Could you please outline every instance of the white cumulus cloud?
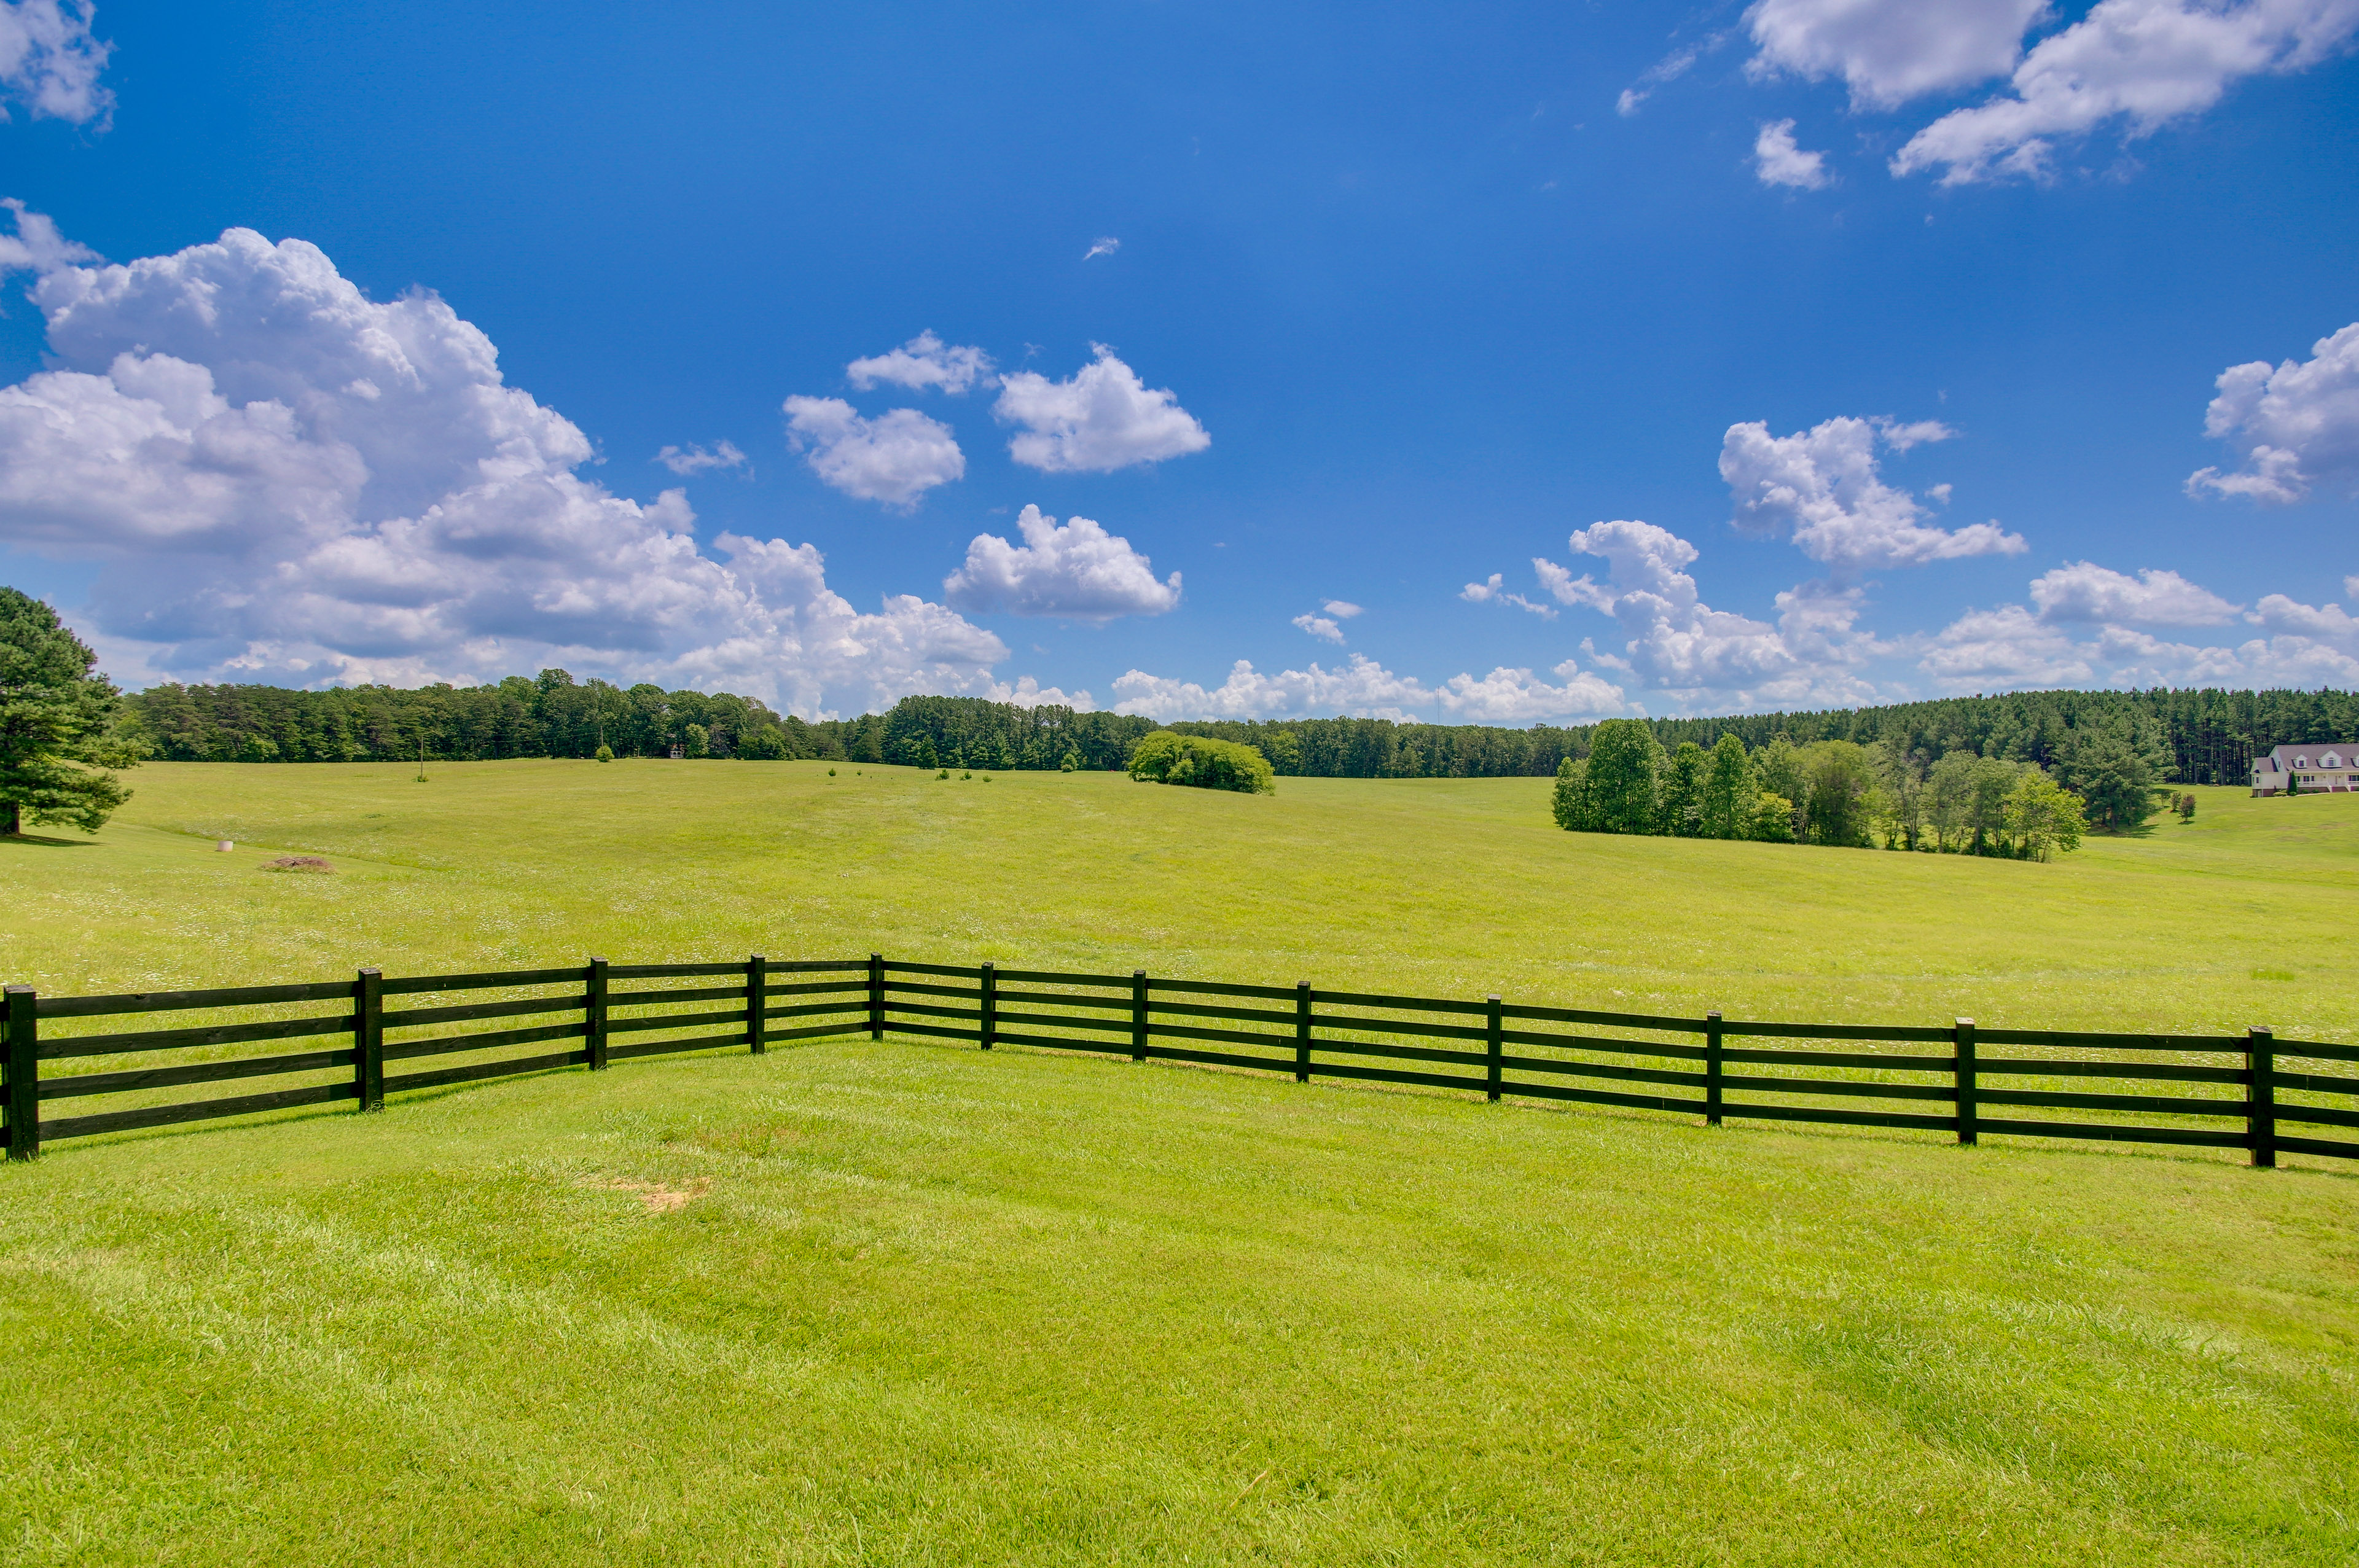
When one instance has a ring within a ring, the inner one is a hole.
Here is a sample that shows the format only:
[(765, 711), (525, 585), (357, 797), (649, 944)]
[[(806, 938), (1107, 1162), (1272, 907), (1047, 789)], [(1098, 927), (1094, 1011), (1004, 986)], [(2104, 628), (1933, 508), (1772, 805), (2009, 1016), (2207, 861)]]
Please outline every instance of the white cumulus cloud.
[(1841, 574), (1993, 554), (2020, 553), (2027, 547), (2023, 539), (1989, 522), (1951, 531), (1926, 524), (1924, 508), (1912, 494), (1883, 482), (1875, 449), (1878, 442), (1897, 449), (1951, 434), (1935, 421), (1907, 425), (1838, 416), (1792, 437), (1772, 437), (1764, 422), (1733, 424), (1725, 433), (1719, 470), (1736, 496), (1739, 529), (1764, 533), (1789, 527), (1796, 546)]
[(1055, 687), (1042, 687), (1035, 677), (1026, 676), (1015, 683), (995, 685), (984, 694), (991, 700), (1026, 708), (1046, 706), (1068, 707), (1079, 711), (1095, 710), (1094, 697), (1086, 688), (1069, 693)]
[(1874, 692), (1853, 670), (1878, 648), (1851, 630), (1860, 600), (1845, 590), (1799, 589), (1778, 597), (1782, 619), (1777, 626), (1712, 608), (1701, 601), (1693, 578), (1684, 569), (1699, 557), (1693, 545), (1652, 523), (1615, 519), (1576, 531), (1569, 541), (1574, 551), (1606, 560), (1610, 585), (1600, 586), (1586, 577), (1564, 582), (1564, 601), (1591, 604), (1614, 617), (1627, 638), (1620, 658), (1634, 676), (1687, 704), (1718, 702), (1745, 707), (1810, 702), (1865, 701)]
[(1831, 180), (1824, 168), (1824, 153), (1799, 149), (1794, 135), (1794, 119), (1762, 124), (1754, 146), (1754, 165), (1756, 177), (1766, 186), (1816, 189), (1824, 188)]
[(723, 438), (709, 449), (701, 444), (684, 448), (675, 445), (668, 445), (661, 449), (654, 460), (662, 464), (677, 475), (686, 477), (709, 470), (740, 467), (747, 461), (745, 454), (728, 440)]
[(895, 409), (873, 420), (862, 417), (842, 399), (795, 395), (785, 400), (790, 442), (824, 482), (846, 494), (905, 510), (912, 510), (926, 490), (960, 479), (964, 471), (964, 459), (949, 427), (911, 408)]
[(2090, 682), (2095, 670), (2067, 633), (2016, 604), (1991, 611), (1970, 611), (1944, 629), (1919, 665), (1945, 688), (1955, 691), (2071, 686)]
[(938, 387), (951, 395), (963, 395), (980, 382), (986, 384), (994, 363), (984, 351), (974, 346), (948, 346), (929, 329), (905, 344), (882, 355), (856, 359), (846, 365), (846, 376), (854, 387), (865, 391), (883, 382), (913, 390)]
[(2039, 177), (2049, 168), (2055, 137), (2082, 135), (2109, 122), (2125, 121), (2129, 136), (2147, 135), (2169, 122), (2208, 109), (2241, 77), (2300, 70), (2339, 51), (2359, 28), (2358, 0), (2101, 0), (2081, 19), (2037, 44), (2012, 71), (2010, 93), (1942, 115), (1913, 136), (1890, 161), (1896, 176), (1942, 168), (1944, 184), (1962, 184), (2005, 175)]
[(2104, 623), (2128, 626), (2197, 626), (2221, 624), (2233, 619), (2240, 608), (2169, 570), (2143, 569), (2135, 578), (2084, 561), (2052, 569), (2030, 584), (2029, 596), (2044, 622)]
[(2305, 499), (2315, 485), (2331, 482), (2359, 489), (2359, 322), (2314, 343), (2310, 361), (2255, 362), (2228, 368), (2216, 379), (2217, 395), (2206, 409), (2206, 435), (2227, 441), (2244, 460), (2241, 470), (2225, 473), (2210, 466), (2190, 476), (2186, 486), (2191, 495), (2209, 492), (2285, 504)]
[(1790, 74), (1815, 81), (1834, 75), (1846, 82), (1856, 108), (1890, 108), (1917, 96), (1963, 87), (2011, 70), (2022, 57), (2021, 40), (2027, 28), (2047, 11), (2046, 0), (1759, 0), (1745, 12), (1745, 24), (1759, 51), (1747, 62), (1747, 73), (1758, 79)]
[(1523, 723), (1539, 719), (1609, 716), (1625, 711), (1620, 689), (1568, 660), (1551, 671), (1565, 684), (1553, 687), (1527, 669), (1498, 668), (1481, 678), (1463, 673), (1434, 688), (1390, 671), (1364, 654), (1353, 654), (1347, 665), (1331, 671), (1313, 662), (1308, 668), (1265, 676), (1245, 660), (1235, 661), (1223, 685), (1212, 687), (1130, 670), (1115, 681), (1116, 712), (1164, 719), (1260, 719), (1347, 716), (1409, 720), (1441, 714), (1468, 722)]
[(681, 491), (645, 503), (614, 494), (574, 471), (593, 454), (581, 429), (502, 379), (491, 341), (431, 293), (371, 302), (314, 246), (233, 228), (217, 242), (114, 266), (49, 262), (31, 291), (47, 321), (51, 368), (0, 390), (0, 541), (52, 557), (101, 563), (82, 622), (126, 678), (237, 679), (296, 683), (484, 679), (560, 663), (581, 673), (743, 690), (806, 714), (888, 702), (909, 691), (984, 694), (1006, 646), (943, 606), (902, 594), (863, 614), (828, 587), (814, 546), (723, 535), (720, 561), (700, 552)]
[(2030, 585), (2034, 609), (2016, 604), (1969, 611), (1932, 638), (1919, 665), (1945, 689), (1955, 691), (2088, 685), (2129, 688), (2189, 685), (2244, 687), (2348, 686), (2359, 677), (2359, 622), (2337, 605), (2311, 606), (2273, 592), (2240, 618), (2265, 633), (2232, 646), (2169, 642), (2143, 628), (2217, 624), (2238, 618), (2237, 608), (2170, 572), (2145, 571), (2135, 579), (2083, 563), (2047, 574)]
[(1315, 637), (1340, 644), (1345, 641), (1342, 627), (1338, 621), (1330, 617), (1307, 612), (1292, 618), (1290, 624)]
[(2349, 687), (2359, 676), (2349, 622), (2334, 624), (2340, 611), (2330, 606), (2321, 611), (2272, 595), (2251, 618), (2277, 633), (2229, 647), (2169, 642), (2135, 628), (2108, 624), (2078, 640), (2019, 605), (1970, 612), (1939, 633), (1919, 664), (1947, 691), (1980, 691), (2095, 685), (2128, 689), (2166, 686)]
[(1465, 723), (1527, 724), (1546, 720), (1586, 719), (1617, 716), (1629, 711), (1621, 688), (1592, 672), (1582, 671), (1576, 661), (1567, 659), (1550, 670), (1564, 684), (1554, 686), (1536, 677), (1529, 668), (1497, 667), (1481, 679), (1467, 674), (1457, 675), (1443, 684), (1437, 696), (1449, 717)]
[(1052, 381), (1035, 372), (1020, 372), (1006, 375), (993, 413), (1000, 421), (1025, 427), (1008, 446), (1015, 461), (1047, 471), (1108, 471), (1201, 451), (1211, 444), (1203, 426), (1179, 406), (1172, 391), (1147, 389), (1138, 375), (1106, 345), (1096, 344), (1093, 361), (1067, 381)]
[[(114, 47), (92, 37), (93, 8), (84, 0), (0, 0), (0, 86), (5, 97), (27, 109), (35, 118), (55, 118), (77, 124), (104, 124), (114, 103), (113, 94), (98, 81)], [(8, 119), (7, 109), (0, 106), (0, 122)]]
[(1309, 612), (1294, 617), (1290, 623), (1312, 636), (1340, 644), (1345, 640), (1341, 623), (1364, 612), (1363, 607), (1351, 602), (1338, 600), (1328, 600), (1321, 606), (1325, 613)]
[(1061, 526), (1034, 505), (1026, 505), (1017, 521), (1025, 544), (1018, 547), (998, 535), (979, 535), (971, 542), (964, 564), (943, 583), (946, 602), (973, 611), (1100, 621), (1133, 614), (1158, 615), (1177, 607), (1180, 594), (1180, 574), (1158, 581), (1148, 558), (1092, 520), (1075, 515)]

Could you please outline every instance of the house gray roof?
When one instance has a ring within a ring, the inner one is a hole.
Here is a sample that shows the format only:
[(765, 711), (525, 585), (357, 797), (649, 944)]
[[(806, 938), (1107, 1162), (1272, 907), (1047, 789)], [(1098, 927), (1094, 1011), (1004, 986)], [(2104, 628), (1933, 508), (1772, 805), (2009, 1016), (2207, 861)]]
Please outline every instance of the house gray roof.
[(2275, 748), (2264, 757), (2256, 757), (2253, 763), (2256, 772), (2274, 772), (2359, 769), (2359, 742), (2332, 742), (2284, 744)]

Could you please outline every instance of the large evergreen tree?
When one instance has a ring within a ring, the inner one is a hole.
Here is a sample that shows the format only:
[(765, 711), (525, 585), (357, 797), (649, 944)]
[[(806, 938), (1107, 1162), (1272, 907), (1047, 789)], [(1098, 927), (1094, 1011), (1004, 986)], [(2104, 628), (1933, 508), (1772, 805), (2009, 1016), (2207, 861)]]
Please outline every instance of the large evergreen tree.
[(63, 822), (95, 833), (130, 794), (107, 770), (135, 765), (136, 752), (110, 731), (120, 697), (113, 683), (92, 673), (96, 655), (59, 621), (53, 609), (14, 589), (0, 587), (0, 834), (19, 835), (27, 819), (38, 824)]
[(2061, 749), (2057, 772), (2059, 782), (2082, 797), (2090, 824), (2115, 833), (2142, 827), (2158, 809), (2158, 792), (2171, 761), (2153, 726), (2118, 718), (2075, 733)]

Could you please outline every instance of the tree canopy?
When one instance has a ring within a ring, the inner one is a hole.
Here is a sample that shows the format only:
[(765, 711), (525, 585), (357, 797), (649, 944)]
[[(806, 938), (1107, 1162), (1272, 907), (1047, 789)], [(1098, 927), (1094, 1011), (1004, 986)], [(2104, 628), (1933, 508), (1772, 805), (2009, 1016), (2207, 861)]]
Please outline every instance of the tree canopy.
[(1182, 735), (1169, 730), (1157, 730), (1147, 735), (1135, 749), (1129, 766), (1130, 776), (1137, 780), (1249, 793), (1275, 793), (1271, 764), (1254, 748), (1210, 738)]
[(130, 795), (111, 772), (136, 764), (136, 748), (111, 730), (121, 700), (114, 684), (93, 673), (95, 654), (60, 621), (52, 608), (12, 588), (0, 588), (0, 834), (19, 835), (27, 820), (38, 824), (66, 823), (94, 834)]

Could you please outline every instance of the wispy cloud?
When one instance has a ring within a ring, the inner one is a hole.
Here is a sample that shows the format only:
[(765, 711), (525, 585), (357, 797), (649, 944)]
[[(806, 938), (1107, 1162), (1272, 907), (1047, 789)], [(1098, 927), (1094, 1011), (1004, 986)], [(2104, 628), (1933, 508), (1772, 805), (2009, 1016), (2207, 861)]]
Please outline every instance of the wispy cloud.
[(700, 444), (684, 448), (669, 444), (660, 450), (654, 460), (663, 464), (675, 474), (685, 477), (706, 470), (737, 468), (746, 463), (746, 455), (727, 439), (722, 439), (710, 449)]
[(1494, 572), (1484, 583), (1470, 583), (1464, 586), (1458, 597), (1469, 602), (1497, 602), (1512, 606), (1538, 615), (1547, 620), (1555, 620), (1558, 612), (1553, 607), (1532, 600), (1518, 593), (1504, 589), (1502, 574)]
[(1112, 255), (1117, 253), (1122, 245), (1118, 237), (1103, 236), (1095, 240), (1084, 255), (1084, 262), (1103, 255)]

